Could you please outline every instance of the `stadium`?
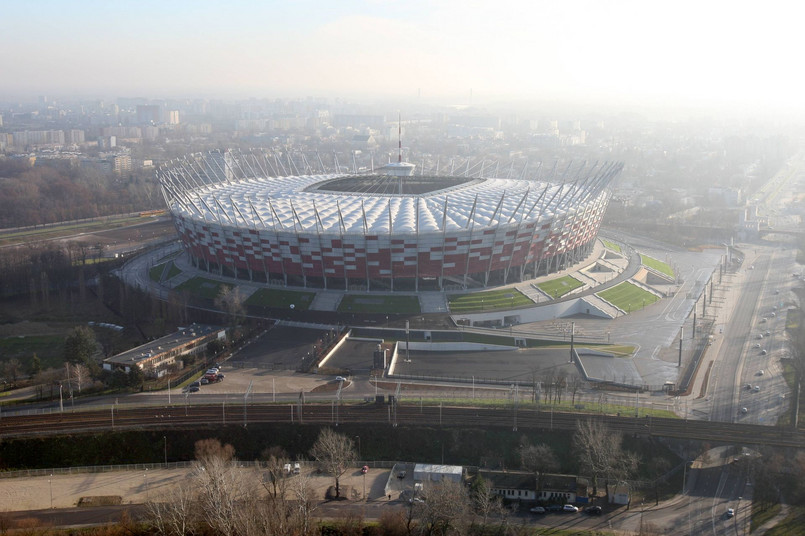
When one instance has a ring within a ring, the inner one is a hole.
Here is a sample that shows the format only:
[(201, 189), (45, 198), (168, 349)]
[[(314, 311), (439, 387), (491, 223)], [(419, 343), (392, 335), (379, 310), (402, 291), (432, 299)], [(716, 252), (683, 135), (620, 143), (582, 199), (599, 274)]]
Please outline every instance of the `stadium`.
[(156, 174), (182, 244), (194, 266), (204, 271), (259, 283), (310, 288), (373, 291), (407, 291), (481, 288), (519, 282), (562, 269), (589, 256), (611, 195), (611, 184), (623, 167), (621, 162), (571, 163), (546, 170), (541, 166), (515, 173), (514, 168), (486, 162), (453, 164), (449, 173), (400, 161), (376, 169), (370, 164), (358, 167), (353, 154), (352, 169), (340, 165), (335, 155), (329, 171), (318, 154), (313, 158), (272, 151), (198, 153), (163, 166)]

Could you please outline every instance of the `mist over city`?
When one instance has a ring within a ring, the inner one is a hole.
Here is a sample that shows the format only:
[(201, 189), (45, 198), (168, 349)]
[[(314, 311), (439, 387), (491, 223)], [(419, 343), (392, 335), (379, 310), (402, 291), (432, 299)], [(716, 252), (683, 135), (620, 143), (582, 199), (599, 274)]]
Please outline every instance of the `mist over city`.
[(805, 356), (802, 316), (805, 191), (805, 79), (799, 66), (802, 8), (784, 3), (517, 2), (360, 0), (108, 2), (46, 0), (3, 4), (0, 65), (0, 435), (0, 508), (5, 528), (66, 534), (80, 524), (106, 534), (471, 534), (805, 534), (805, 455), (800, 412)]

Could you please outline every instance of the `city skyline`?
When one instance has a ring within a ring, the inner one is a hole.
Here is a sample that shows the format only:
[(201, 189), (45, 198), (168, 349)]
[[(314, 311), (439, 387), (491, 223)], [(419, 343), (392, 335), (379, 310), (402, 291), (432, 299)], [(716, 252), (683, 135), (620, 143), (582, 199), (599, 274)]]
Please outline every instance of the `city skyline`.
[(536, 2), (525, 5), (512, 1), (494, 2), (359, 0), (332, 3), (316, 0), (289, 2), (235, 2), (224, 8), (218, 2), (177, 0), (164, 4), (153, 1), (104, 3), (85, 0), (70, 3), (48, 0), (33, 3), (17, 1), (3, 7), (8, 25), (0, 39), (8, 53), (0, 57), (0, 98), (12, 99), (35, 95), (187, 97), (294, 97), (309, 96), (396, 99), (455, 104), (507, 102), (597, 105), (681, 107), (720, 110), (804, 112), (799, 96), (805, 88), (803, 77), (795, 67), (794, 54), (803, 47), (796, 26), (798, 8), (775, 2), (764, 3), (762, 13), (740, 4), (680, 2), (672, 6), (641, 2)]

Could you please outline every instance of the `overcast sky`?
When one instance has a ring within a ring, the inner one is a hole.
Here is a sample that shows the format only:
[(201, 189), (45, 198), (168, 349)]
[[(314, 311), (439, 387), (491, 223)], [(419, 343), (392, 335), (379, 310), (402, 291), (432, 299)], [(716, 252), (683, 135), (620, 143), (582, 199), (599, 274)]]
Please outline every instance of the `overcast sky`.
[(427, 101), (466, 103), (472, 91), (474, 102), (510, 100), (661, 103), (701, 106), (726, 104), (754, 109), (791, 107), (805, 110), (805, 70), (801, 56), (805, 48), (805, 9), (794, 2), (607, 0), (576, 1), (364, 0), (228, 1), (186, 0), (4, 0), (0, 35), (0, 96), (33, 95), (243, 97), (292, 97), (296, 96), (421, 98)]

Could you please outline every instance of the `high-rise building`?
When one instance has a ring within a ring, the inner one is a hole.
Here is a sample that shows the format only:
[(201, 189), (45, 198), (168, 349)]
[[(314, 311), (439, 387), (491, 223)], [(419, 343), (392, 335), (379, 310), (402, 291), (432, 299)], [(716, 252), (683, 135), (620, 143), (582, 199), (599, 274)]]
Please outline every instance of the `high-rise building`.
[(160, 113), (160, 106), (156, 105), (137, 105), (136, 110), (137, 122), (141, 124), (157, 124), (161, 122)]

